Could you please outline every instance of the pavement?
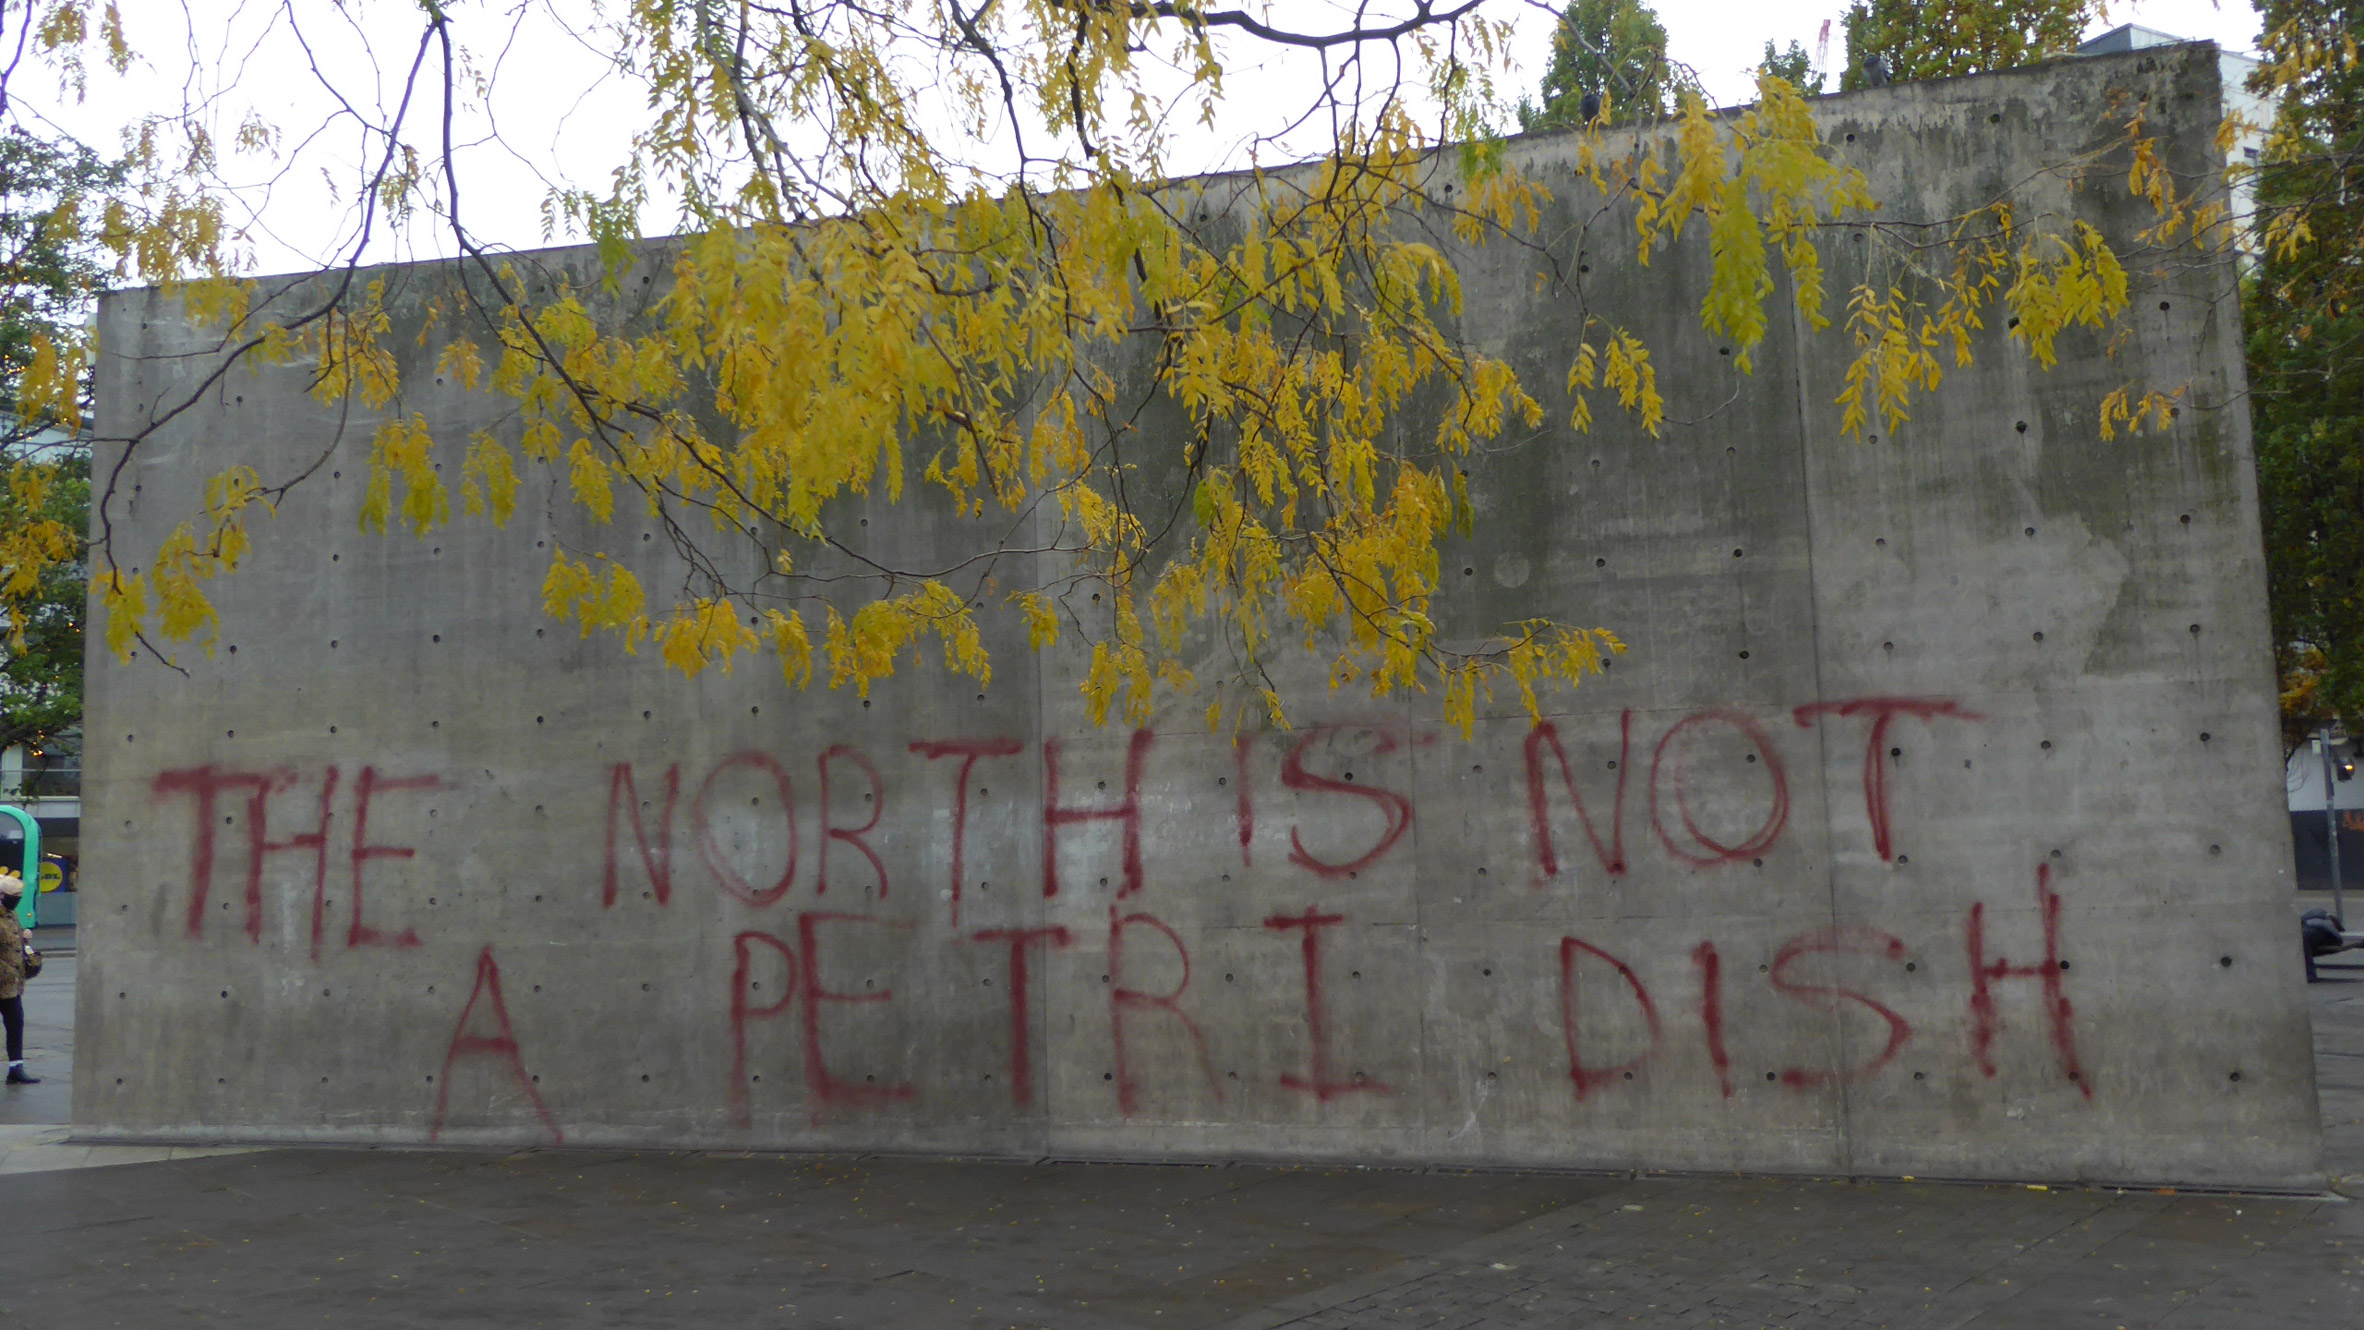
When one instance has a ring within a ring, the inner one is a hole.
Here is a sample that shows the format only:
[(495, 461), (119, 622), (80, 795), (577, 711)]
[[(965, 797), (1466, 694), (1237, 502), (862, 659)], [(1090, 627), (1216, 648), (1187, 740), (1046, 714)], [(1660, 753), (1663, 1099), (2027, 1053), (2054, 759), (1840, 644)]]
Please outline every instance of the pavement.
[[(1, 1100), (0, 1163), (0, 1325), (161, 1327), (233, 1322), (243, 1327), (780, 1326), (1257, 1330), (1814, 1327), (2012, 1330), (2364, 1326), (2364, 1207), (2340, 1196), (2278, 1197), (1846, 1180), (1653, 1178), (1372, 1169), (1122, 1165), (727, 1154), (283, 1149), (204, 1151), (73, 1145), (61, 1127), (28, 1121), (47, 1083)], [(2342, 1186), (2364, 1197), (2364, 956), (2329, 964), (2311, 991), (2328, 1147)], [(69, 1078), (72, 965), (67, 957), (33, 984), (35, 1069), (60, 1086)]]
[(36, 929), (33, 944), (44, 957), (43, 973), (29, 983), (23, 996), (26, 1016), (25, 1047), (29, 1071), (42, 1079), (35, 1086), (6, 1086), (0, 1096), (0, 1149), (6, 1149), (9, 1136), (4, 1129), (11, 1126), (61, 1124), (69, 1121), (72, 1053), (75, 960), (69, 939), (62, 948), (50, 929)]

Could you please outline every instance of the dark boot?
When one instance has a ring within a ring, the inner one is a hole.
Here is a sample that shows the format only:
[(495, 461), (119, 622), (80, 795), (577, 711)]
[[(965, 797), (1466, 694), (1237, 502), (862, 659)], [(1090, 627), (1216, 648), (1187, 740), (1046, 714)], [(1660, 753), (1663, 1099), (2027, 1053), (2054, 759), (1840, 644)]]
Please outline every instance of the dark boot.
[(39, 1078), (30, 1075), (20, 1066), (11, 1066), (6, 1079), (6, 1084), (40, 1084)]

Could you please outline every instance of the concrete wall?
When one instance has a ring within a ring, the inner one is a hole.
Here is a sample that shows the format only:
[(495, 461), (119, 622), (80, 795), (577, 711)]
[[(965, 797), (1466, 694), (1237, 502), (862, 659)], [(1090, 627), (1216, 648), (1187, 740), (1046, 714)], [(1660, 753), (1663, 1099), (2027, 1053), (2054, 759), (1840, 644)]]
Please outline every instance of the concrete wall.
[[(1513, 149), (1560, 192), (1551, 258), (1590, 266), (1596, 298), (1657, 348), (1674, 423), (1654, 441), (1614, 414), (1584, 437), (1557, 424), (1476, 470), (1477, 535), (1448, 548), (1447, 632), (1473, 634), (1528, 611), (1614, 627), (1634, 649), (1537, 728), (1506, 698), (1466, 740), (1437, 728), (1433, 701), (1311, 700), (1296, 731), (1210, 737), (1191, 708), (1134, 733), (1082, 721), (1076, 659), (1003, 640), (990, 692), (924, 664), (857, 698), (785, 690), (769, 667), (689, 682), (538, 615), (548, 544), (592, 534), (538, 472), (509, 530), (465, 520), (422, 541), (356, 533), (368, 422), (308, 398), (296, 371), (232, 372), (131, 460), (122, 519), (143, 549), (194, 509), (202, 476), (241, 460), (277, 477), (321, 460), (218, 596), (223, 646), (181, 674), (93, 655), (75, 1120), (90, 1137), (886, 1149), (1031, 1155), (1409, 1160), (1558, 1166), (2315, 1185), (2320, 1165), (2231, 270), (2181, 253), (2144, 276), (2124, 348), (2075, 334), (2049, 373), (1989, 337), (1899, 437), (1842, 441), (1833, 403), (1851, 348), (1780, 320), (1745, 378), (1697, 326), (1705, 237), (1636, 270), (1623, 221), (1580, 236), (1569, 139), (1535, 138)], [(2113, 96), (2143, 97), (2178, 166), (2205, 181), (2219, 85), (2212, 50), (2187, 47), (1825, 100), (1831, 140), (1908, 219), (1980, 203), (2023, 177), (2124, 244), (2148, 219), (2108, 182), (2076, 192), (2033, 169), (2114, 139)], [(209, 346), (153, 294), (125, 293), (105, 305), (102, 432), (118, 436), (206, 372)], [(1540, 257), (1506, 246), (1466, 258), (1471, 330), (1542, 386), (1563, 378), (1578, 315), (1534, 281)], [(907, 563), (973, 539), (947, 516), (847, 503), (837, 529)], [(2097, 400), (2128, 380), (2190, 389), (2172, 432), (2102, 444)], [(505, 420), (500, 401), (437, 384), (422, 350), (402, 400), (450, 440)], [(413, 318), (436, 275), (396, 270), (390, 298)], [(1856, 281), (1866, 260), (1832, 242), (1832, 288)]]

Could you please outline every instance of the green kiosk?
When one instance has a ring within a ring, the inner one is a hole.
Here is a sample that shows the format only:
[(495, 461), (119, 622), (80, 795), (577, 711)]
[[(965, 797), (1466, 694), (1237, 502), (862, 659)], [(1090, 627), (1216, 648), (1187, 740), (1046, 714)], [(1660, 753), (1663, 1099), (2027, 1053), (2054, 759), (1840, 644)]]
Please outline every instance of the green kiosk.
[(16, 913), (20, 923), (28, 932), (36, 925), (40, 892), (40, 832), (35, 818), (25, 810), (16, 806), (0, 805), (0, 814), (13, 819), (21, 828), (23, 835), (23, 855), (19, 874), (25, 885)]

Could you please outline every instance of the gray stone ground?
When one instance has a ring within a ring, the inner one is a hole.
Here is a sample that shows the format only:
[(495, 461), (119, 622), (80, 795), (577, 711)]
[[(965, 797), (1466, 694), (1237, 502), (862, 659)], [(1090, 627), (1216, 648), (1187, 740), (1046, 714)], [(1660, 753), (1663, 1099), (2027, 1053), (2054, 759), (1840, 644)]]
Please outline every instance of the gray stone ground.
[[(1, 1099), (0, 1164), (0, 1326), (514, 1326), (1205, 1327), (1209, 1330), (1533, 1327), (2193, 1327), (2364, 1327), (2364, 1206), (2349, 1201), (1884, 1182), (1608, 1178), (1374, 1170), (1143, 1166), (533, 1151), (507, 1155), (376, 1150), (169, 1151), (71, 1145), (58, 1125), (71, 1052), (70, 957), (34, 985), (32, 1056), (49, 1083)], [(2328, 968), (2313, 991), (2326, 1135), (2336, 1170), (2364, 1176), (2364, 960)]]

